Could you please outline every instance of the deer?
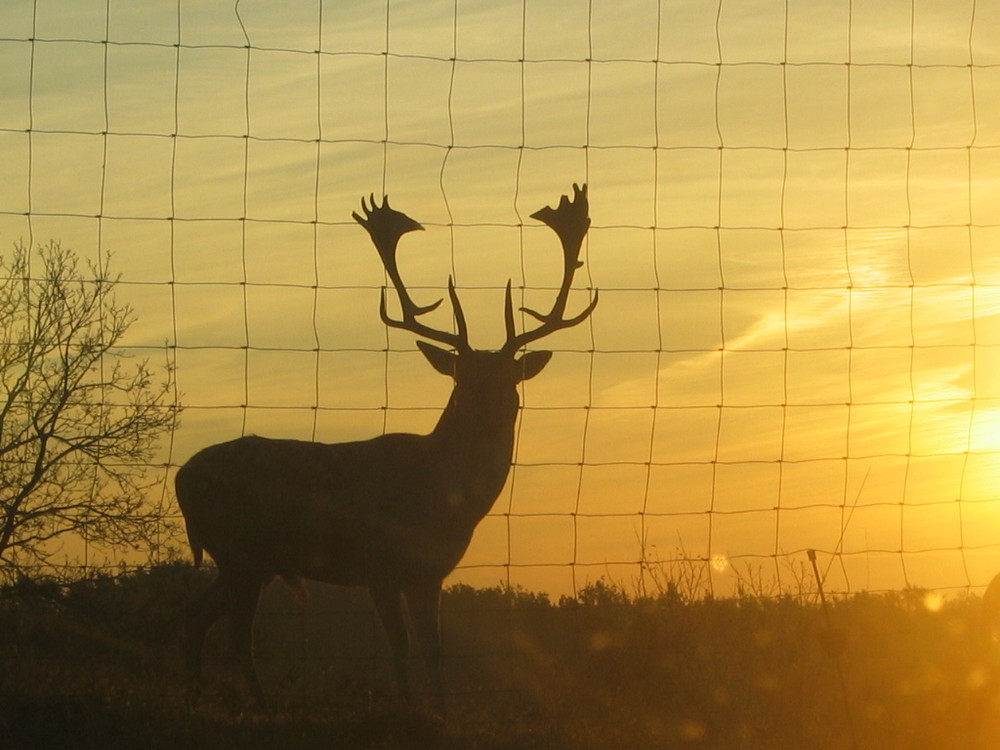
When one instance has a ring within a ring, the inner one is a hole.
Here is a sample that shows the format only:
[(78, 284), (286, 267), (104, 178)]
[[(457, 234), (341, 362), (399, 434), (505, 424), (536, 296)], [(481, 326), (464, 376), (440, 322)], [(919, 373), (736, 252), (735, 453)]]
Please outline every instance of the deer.
[(279, 576), (301, 593), (303, 579), (367, 589), (389, 642), (397, 694), (403, 704), (413, 702), (407, 668), (409, 641), (406, 612), (425, 661), (433, 712), (444, 717), (445, 704), (441, 670), (440, 601), (443, 582), (463, 558), (477, 525), (490, 511), (506, 482), (513, 459), (516, 420), (520, 407), (518, 384), (539, 374), (551, 359), (552, 351), (526, 350), (526, 345), (587, 320), (599, 302), (597, 289), (581, 312), (567, 318), (566, 309), (583, 241), (590, 225), (587, 186), (573, 185), (573, 198), (563, 195), (555, 209), (548, 205), (530, 216), (556, 231), (565, 257), (562, 281), (549, 312), (520, 308), (533, 327), (517, 333), (510, 281), (506, 285), (504, 309), (506, 340), (499, 350), (473, 349), (454, 280), (449, 276), (447, 289), (454, 319), (455, 331), (434, 329), (419, 319), (444, 301), (418, 307), (400, 275), (396, 257), (400, 237), (424, 226), (371, 195), (351, 217), (367, 231), (399, 300), (399, 317), (389, 315), (384, 285), (378, 311), (384, 325), (415, 334), (417, 347), (434, 370), (453, 379), (453, 391), (430, 434), (388, 433), (365, 440), (332, 444), (249, 435), (201, 449), (176, 472), (175, 488), (196, 567), (208, 551), (217, 566), (217, 577), (189, 607), (184, 638), (186, 665), (196, 693), (202, 676), (202, 652), (207, 631), (226, 614), (237, 669), (255, 703), (267, 706), (253, 657), (253, 622), (263, 588)]

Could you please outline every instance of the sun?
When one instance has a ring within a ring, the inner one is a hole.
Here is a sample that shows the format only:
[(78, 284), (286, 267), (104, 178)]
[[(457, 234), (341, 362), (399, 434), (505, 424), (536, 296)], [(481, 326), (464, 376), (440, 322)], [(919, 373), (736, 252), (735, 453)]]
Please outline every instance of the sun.
[(969, 437), (969, 450), (973, 453), (986, 453), (995, 452), (1000, 454), (1000, 402), (995, 406), (974, 406), (972, 421)]

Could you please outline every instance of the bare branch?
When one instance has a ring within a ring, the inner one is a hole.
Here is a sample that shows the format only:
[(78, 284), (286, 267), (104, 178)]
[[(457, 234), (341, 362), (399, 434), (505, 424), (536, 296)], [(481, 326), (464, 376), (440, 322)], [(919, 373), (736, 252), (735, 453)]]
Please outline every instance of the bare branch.
[(173, 426), (178, 408), (170, 399), (174, 384), (169, 366), (160, 384), (146, 361), (131, 364), (117, 347), (135, 317), (130, 307), (116, 303), (113, 292), (119, 277), (107, 277), (95, 263), (82, 266), (74, 253), (53, 242), (38, 249), (39, 273), (28, 275), (29, 249), (19, 244), (10, 260), (0, 259), (0, 334), (5, 342), (0, 349), (0, 442), (0, 578), (27, 562), (42, 564), (58, 549), (54, 543), (68, 534), (82, 533), (98, 544), (130, 544), (152, 538), (163, 511), (149, 508), (144, 471), (161, 436)]

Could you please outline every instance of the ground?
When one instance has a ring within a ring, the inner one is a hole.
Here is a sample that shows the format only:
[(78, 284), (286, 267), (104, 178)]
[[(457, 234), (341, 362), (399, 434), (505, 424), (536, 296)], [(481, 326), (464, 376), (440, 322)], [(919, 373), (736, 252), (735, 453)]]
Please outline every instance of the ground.
[[(979, 599), (964, 595), (929, 609), (922, 591), (854, 595), (831, 601), (827, 612), (810, 596), (686, 598), (670, 587), (655, 596), (635, 597), (603, 581), (555, 604), (543, 595), (505, 589), (451, 588), (443, 602), (449, 711), (444, 721), (421, 706), (402, 708), (393, 695), (386, 651), (378, 624), (361, 593), (317, 586), (304, 606), (277, 583), (270, 590), (256, 626), (258, 661), (270, 706), (251, 707), (233, 674), (222, 626), (209, 634), (204, 691), (195, 705), (181, 666), (177, 638), (184, 604), (206, 583), (206, 573), (178, 564), (64, 585), (19, 584), (0, 594), (0, 746), (7, 748), (307, 748), (564, 749), (641, 748), (957, 750), (992, 747), (1000, 732), (1000, 672), (993, 645), (979, 623)], [(419, 658), (412, 665), (418, 686), (422, 684)]]

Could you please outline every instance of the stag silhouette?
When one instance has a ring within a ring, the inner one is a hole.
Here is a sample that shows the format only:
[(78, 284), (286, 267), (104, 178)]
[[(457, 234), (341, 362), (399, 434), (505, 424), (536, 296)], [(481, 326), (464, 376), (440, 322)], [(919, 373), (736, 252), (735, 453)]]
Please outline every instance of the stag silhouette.
[(240, 670), (255, 701), (265, 701), (253, 660), (252, 625), (261, 591), (276, 576), (300, 588), (302, 578), (368, 589), (390, 643), (400, 697), (409, 702), (408, 637), (403, 601), (427, 662), (434, 710), (445, 712), (440, 666), (439, 603), (442, 582), (463, 557), (478, 523), (490, 510), (505, 483), (512, 460), (519, 383), (538, 374), (552, 358), (549, 351), (520, 352), (528, 343), (586, 320), (598, 302), (597, 291), (583, 311), (567, 319), (565, 311), (584, 236), (590, 224), (586, 186), (573, 185), (573, 199), (563, 196), (556, 208), (546, 207), (531, 216), (552, 227), (561, 241), (565, 260), (561, 286), (549, 313), (520, 308), (539, 325), (517, 334), (509, 280), (505, 300), (506, 341), (497, 352), (471, 348), (464, 314), (451, 277), (448, 286), (457, 332), (434, 329), (417, 320), (442, 302), (420, 308), (412, 301), (395, 263), (397, 243), (404, 234), (424, 227), (373, 196), (353, 218), (367, 230), (398, 296), (402, 316), (390, 317), (383, 287), (379, 314), (384, 324), (451, 347), (454, 353), (418, 339), (417, 346), (435, 370), (454, 379), (453, 392), (434, 430), (429, 435), (385, 434), (369, 440), (334, 444), (247, 436), (203, 449), (182, 466), (176, 476), (176, 492), (197, 566), (207, 550), (217, 565), (218, 577), (190, 608), (185, 639), (186, 660), (195, 685), (201, 680), (203, 642), (210, 627), (226, 613)]

